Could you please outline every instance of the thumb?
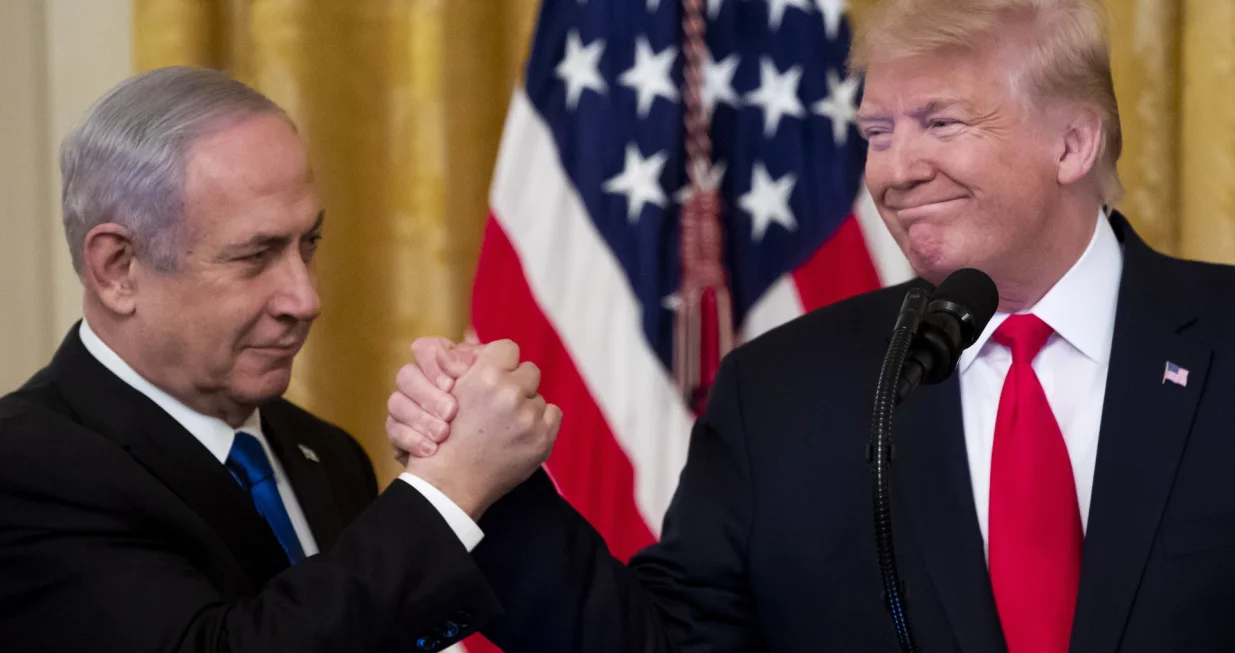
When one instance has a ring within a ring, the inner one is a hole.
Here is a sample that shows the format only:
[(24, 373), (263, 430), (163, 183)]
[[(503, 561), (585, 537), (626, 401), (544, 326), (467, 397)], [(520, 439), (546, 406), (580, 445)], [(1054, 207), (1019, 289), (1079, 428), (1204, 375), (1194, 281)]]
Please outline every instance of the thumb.
[(459, 379), (471, 368), (478, 358), (478, 350), (471, 346), (458, 346), (450, 349), (438, 350), (436, 360), (437, 364), (444, 374), (454, 379)]

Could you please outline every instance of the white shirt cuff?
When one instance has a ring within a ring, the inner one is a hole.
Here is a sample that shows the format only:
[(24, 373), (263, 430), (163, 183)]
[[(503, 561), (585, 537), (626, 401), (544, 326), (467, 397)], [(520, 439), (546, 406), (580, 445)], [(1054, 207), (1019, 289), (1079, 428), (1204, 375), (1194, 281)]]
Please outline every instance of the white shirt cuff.
[(409, 472), (403, 472), (398, 478), (409, 484), (423, 495), (441, 515), (468, 551), (471, 552), (480, 542), (483, 538), (483, 532), (475, 522), (460, 508), (444, 494), (430, 483)]

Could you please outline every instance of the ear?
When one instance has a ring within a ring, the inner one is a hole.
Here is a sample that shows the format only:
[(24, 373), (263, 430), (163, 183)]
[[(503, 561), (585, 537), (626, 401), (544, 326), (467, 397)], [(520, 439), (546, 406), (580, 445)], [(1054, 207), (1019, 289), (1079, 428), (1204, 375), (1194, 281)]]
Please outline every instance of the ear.
[(98, 297), (103, 306), (117, 315), (130, 316), (136, 309), (136, 266), (135, 250), (129, 231), (119, 224), (105, 223), (92, 228), (84, 239), (82, 261), (82, 280), (87, 289)]
[(1097, 110), (1083, 105), (1071, 115), (1064, 128), (1061, 151), (1058, 163), (1058, 182), (1063, 185), (1070, 185), (1086, 177), (1097, 165), (1102, 139), (1102, 122)]

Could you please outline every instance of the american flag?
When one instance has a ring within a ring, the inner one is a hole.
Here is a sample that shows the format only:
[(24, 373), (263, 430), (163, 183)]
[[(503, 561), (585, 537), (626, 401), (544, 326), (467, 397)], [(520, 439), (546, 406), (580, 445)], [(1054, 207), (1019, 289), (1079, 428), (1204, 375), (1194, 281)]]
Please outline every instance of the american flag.
[(1188, 374), (1188, 370), (1172, 362), (1167, 361), (1165, 367), (1162, 385), (1169, 381), (1186, 388)]
[[(654, 540), (684, 464), (693, 413), (673, 384), (674, 301), (682, 276), (680, 213), (689, 188), (685, 165), (682, 0), (544, 0), (523, 83), (513, 93), (491, 191), (490, 209), (473, 296), (473, 327), (481, 342), (510, 337), (542, 371), (541, 394), (564, 409), (563, 427), (548, 468), (562, 493), (605, 537), (613, 554), (624, 559)], [(850, 34), (844, 0), (707, 0), (702, 99), (711, 119), (712, 177), (719, 184), (725, 269), (737, 339), (748, 339), (818, 306), (908, 278), (910, 270), (879, 220), (860, 180), (866, 149), (852, 121), (860, 84), (845, 73)]]

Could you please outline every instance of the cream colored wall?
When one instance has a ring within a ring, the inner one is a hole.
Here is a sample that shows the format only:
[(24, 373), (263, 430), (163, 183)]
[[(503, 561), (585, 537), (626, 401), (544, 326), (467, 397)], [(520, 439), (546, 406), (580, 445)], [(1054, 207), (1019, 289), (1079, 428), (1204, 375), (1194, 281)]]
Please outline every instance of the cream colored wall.
[(56, 153), (60, 142), (93, 100), (132, 71), (130, 0), (0, 0), (0, 394), (11, 390), (46, 362), (66, 330), (80, 316), (80, 287), (70, 263), (59, 222), (59, 179)]

